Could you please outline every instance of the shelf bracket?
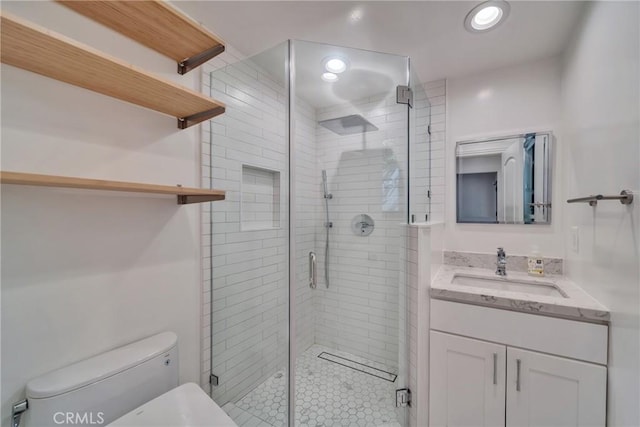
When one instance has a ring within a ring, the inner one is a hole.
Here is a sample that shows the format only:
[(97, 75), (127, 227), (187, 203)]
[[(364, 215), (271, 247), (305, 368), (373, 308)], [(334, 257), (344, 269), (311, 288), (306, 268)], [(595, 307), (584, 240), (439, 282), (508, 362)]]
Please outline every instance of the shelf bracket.
[(207, 120), (224, 113), (225, 111), (225, 107), (220, 106), (215, 108), (177, 119), (178, 120), (177, 124), (179, 129), (185, 129), (201, 122)]
[(207, 195), (177, 195), (177, 201), (178, 205), (183, 205), (187, 204), (208, 202), (224, 200), (226, 196), (222, 195), (217, 195), (213, 196)]
[(178, 62), (178, 73), (183, 75), (225, 51), (225, 46), (220, 44), (195, 55)]

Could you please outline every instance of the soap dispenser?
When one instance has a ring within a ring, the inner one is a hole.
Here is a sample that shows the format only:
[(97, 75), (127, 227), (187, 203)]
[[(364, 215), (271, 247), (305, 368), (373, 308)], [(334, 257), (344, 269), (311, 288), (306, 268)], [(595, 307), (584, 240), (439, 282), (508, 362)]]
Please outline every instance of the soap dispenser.
[(542, 256), (539, 251), (537, 246), (534, 246), (528, 258), (528, 274), (532, 276), (544, 276), (544, 260)]

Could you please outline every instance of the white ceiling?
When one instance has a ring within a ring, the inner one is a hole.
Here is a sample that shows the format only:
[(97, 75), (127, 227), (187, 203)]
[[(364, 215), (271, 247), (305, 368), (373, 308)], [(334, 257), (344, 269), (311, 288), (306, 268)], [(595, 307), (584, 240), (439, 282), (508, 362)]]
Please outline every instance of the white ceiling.
[[(204, 1), (175, 0), (175, 5), (219, 35), (229, 45), (249, 56), (259, 53), (289, 39), (304, 40), (406, 56), (410, 57), (411, 65), (422, 82), (471, 74), (560, 54), (567, 44), (583, 9), (585, 2), (573, 1), (511, 1), (511, 12), (506, 22), (495, 29), (483, 34), (472, 34), (464, 29), (463, 22), (467, 13), (480, 2), (456, 1)], [(319, 79), (320, 65), (325, 49), (320, 48), (305, 61), (296, 60), (305, 67), (298, 71), (298, 95), (304, 95), (316, 106), (330, 105), (347, 93), (335, 94), (363, 80), (363, 74), (349, 81), (346, 72), (333, 88)], [(378, 67), (380, 57), (376, 57), (374, 62)], [(314, 78), (304, 83), (303, 77)], [(363, 61), (357, 68), (367, 67)], [(371, 67), (370, 72), (382, 72)]]
[[(459, 1), (275, 1), (203, 1), (177, 0), (174, 4), (205, 25), (229, 44), (247, 55), (253, 55), (288, 39), (298, 39), (409, 56), (422, 81), (464, 75), (559, 54), (564, 49), (585, 2), (571, 1), (511, 1), (511, 13), (504, 24), (486, 34), (471, 34), (463, 28), (464, 16), (479, 2)], [(361, 19), (355, 22), (350, 16), (360, 10)]]
[[(375, 96), (378, 100), (381, 95), (388, 96), (396, 92), (396, 86), (407, 84), (408, 57), (311, 42), (295, 41), (295, 92), (297, 98), (301, 98), (315, 108), (320, 108), (358, 101)], [(275, 79), (284, 85), (285, 76), (284, 67), (286, 52), (286, 44), (281, 44), (275, 48), (270, 49), (250, 58), (269, 73)], [(324, 70), (324, 60), (330, 57), (339, 57), (348, 60), (348, 67), (346, 71), (338, 75), (338, 80), (334, 82), (323, 81), (321, 76)]]

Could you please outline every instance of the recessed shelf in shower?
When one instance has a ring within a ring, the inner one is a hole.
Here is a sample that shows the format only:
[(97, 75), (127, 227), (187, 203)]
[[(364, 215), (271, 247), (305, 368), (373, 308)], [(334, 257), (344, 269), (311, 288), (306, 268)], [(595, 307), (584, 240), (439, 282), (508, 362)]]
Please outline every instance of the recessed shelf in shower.
[(264, 168), (247, 165), (242, 165), (241, 196), (240, 210), (241, 224), (242, 231), (275, 229), (280, 227), (280, 172)]

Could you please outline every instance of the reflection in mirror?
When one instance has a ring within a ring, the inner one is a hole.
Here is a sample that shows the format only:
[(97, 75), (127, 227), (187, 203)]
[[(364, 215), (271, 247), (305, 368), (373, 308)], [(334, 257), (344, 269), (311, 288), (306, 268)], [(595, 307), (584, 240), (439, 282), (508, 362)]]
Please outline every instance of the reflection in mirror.
[(550, 224), (551, 219), (551, 183), (550, 179), (551, 163), (551, 132), (539, 132), (519, 135), (472, 141), (457, 142), (456, 147), (456, 182), (457, 192), (456, 203), (457, 223), (464, 223)]

